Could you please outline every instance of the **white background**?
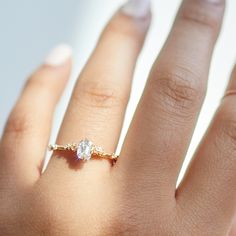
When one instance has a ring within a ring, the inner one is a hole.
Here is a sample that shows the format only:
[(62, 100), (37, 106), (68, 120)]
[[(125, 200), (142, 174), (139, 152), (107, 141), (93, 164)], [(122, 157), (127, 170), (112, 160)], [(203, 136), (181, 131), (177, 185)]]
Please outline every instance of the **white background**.
[[(100, 32), (109, 18), (122, 3), (124, 1), (116, 0), (68, 0), (64, 1), (52, 0), (48, 1), (44, 0), (37, 1), (27, 0), (16, 1), (10, 0), (6, 1), (0, 0), (0, 79), (1, 83), (0, 90), (0, 134), (2, 133), (3, 127), (10, 110), (17, 98), (27, 76), (39, 65), (50, 49), (57, 44), (63, 42), (69, 43), (74, 48), (74, 69), (70, 83), (56, 112), (52, 140), (54, 139), (68, 101), (72, 86), (77, 76), (95, 45)], [(221, 35), (218, 41), (214, 55), (211, 68), (208, 93), (188, 155), (186, 163), (190, 158), (195, 148), (209, 123), (212, 116), (221, 98), (235, 60), (236, 54), (236, 0), (228, 0), (225, 19)], [(122, 137), (123, 138), (128, 126), (147, 76), (150, 67), (161, 48), (166, 38), (181, 0), (155, 0), (153, 3), (153, 22), (142, 54), (137, 67), (131, 99), (128, 109)]]

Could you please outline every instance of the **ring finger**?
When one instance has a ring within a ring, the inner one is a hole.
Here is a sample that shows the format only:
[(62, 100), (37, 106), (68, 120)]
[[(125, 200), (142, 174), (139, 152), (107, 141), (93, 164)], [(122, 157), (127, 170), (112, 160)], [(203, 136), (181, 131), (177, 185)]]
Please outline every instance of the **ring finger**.
[[(136, 1), (130, 1), (115, 14), (103, 32), (96, 48), (81, 74), (79, 79), (74, 89), (71, 100), (60, 131), (57, 142), (63, 144), (77, 142), (82, 139), (87, 138), (96, 144), (103, 147), (107, 152), (114, 152), (118, 141), (129, 96), (132, 78), (137, 58), (143, 43), (150, 21), (150, 15), (149, 4), (144, 1), (134, 0)], [(48, 170), (58, 173), (68, 172), (68, 165), (65, 164), (70, 157), (64, 155), (65, 158), (57, 158), (55, 154), (49, 164)], [(93, 170), (99, 168), (106, 170), (110, 168), (110, 163), (105, 160), (93, 160), (85, 167)], [(68, 161), (74, 167), (74, 163), (78, 168), (79, 164), (73, 158)]]

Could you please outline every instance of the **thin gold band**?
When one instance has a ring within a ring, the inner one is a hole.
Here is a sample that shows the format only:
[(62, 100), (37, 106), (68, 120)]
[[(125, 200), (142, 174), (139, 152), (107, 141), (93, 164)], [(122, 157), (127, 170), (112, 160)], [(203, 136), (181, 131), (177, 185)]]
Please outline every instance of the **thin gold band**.
[(117, 160), (119, 156), (114, 153), (108, 153), (106, 152), (100, 147), (95, 146), (92, 142), (87, 139), (83, 139), (85, 140), (81, 140), (79, 144), (75, 143), (63, 145), (53, 144), (52, 146), (51, 143), (48, 147), (49, 151), (69, 151), (76, 152), (78, 160), (79, 159), (88, 161), (91, 157), (95, 156), (101, 158), (109, 159), (115, 161)]

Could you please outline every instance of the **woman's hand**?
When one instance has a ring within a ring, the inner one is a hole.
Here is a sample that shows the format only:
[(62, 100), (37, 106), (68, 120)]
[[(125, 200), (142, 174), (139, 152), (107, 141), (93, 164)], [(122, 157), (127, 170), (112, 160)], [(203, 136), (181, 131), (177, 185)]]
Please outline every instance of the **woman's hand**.
[[(54, 51), (28, 81), (19, 99), (8, 120), (0, 145), (0, 236), (17, 235), (22, 236), (55, 235), (144, 235), (217, 236), (228, 235), (231, 227), (236, 205), (236, 72), (233, 73), (227, 92), (204, 139), (198, 149), (183, 181), (176, 191), (176, 181), (193, 133), (196, 122), (206, 91), (208, 73), (212, 54), (223, 18), (224, 0), (184, 0), (170, 35), (152, 69), (143, 94), (126, 138), (119, 159), (113, 167), (107, 159), (92, 159), (86, 162), (78, 161), (75, 156), (68, 152), (55, 152), (45, 172), (41, 174), (43, 160), (48, 141), (54, 109), (69, 76), (71, 68), (70, 48), (62, 45)], [(151, 17), (148, 0), (132, 0), (117, 12), (104, 31), (96, 48), (76, 84), (58, 136), (57, 143), (64, 144), (75, 142), (86, 137), (103, 147), (107, 152), (114, 152), (119, 138), (126, 107), (128, 101), (135, 64), (149, 26)]]

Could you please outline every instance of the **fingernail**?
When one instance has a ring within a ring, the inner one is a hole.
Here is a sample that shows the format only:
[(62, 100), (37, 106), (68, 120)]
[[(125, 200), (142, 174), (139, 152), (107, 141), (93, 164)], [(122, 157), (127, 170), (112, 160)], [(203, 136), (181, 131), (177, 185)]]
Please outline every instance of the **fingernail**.
[(72, 51), (71, 47), (65, 44), (60, 44), (52, 50), (46, 58), (44, 62), (47, 65), (52, 66), (54, 67), (63, 65), (71, 56), (72, 55)]
[(150, 0), (128, 0), (126, 4), (122, 7), (122, 12), (127, 15), (134, 17), (140, 18), (144, 17), (149, 13), (150, 9)]
[(223, 2), (223, 0), (208, 0), (206, 1), (212, 4), (219, 4)]

